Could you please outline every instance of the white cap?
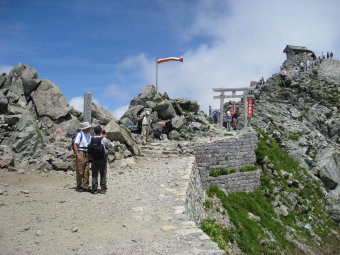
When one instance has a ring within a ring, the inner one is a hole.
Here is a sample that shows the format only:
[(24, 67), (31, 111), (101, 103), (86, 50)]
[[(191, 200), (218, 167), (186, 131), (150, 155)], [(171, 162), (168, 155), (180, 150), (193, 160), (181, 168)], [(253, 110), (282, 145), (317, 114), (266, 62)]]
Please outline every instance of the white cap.
[(90, 126), (89, 122), (83, 122), (82, 124), (81, 122), (80, 129), (82, 130), (86, 129), (91, 128), (91, 124)]

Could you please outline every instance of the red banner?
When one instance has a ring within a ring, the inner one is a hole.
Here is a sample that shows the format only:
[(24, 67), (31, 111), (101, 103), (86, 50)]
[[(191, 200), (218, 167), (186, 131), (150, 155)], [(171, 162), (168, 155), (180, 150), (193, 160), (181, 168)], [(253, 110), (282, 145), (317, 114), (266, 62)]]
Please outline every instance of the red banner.
[(247, 98), (247, 115), (249, 116), (253, 116), (254, 114), (254, 99), (252, 98)]
[(234, 112), (235, 114), (237, 106), (236, 104), (232, 104), (232, 112)]

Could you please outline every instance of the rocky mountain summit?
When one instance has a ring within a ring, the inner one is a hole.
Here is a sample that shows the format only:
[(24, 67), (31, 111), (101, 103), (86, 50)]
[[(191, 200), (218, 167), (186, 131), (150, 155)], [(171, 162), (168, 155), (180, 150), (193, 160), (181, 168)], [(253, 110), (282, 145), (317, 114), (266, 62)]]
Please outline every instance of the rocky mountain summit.
[(265, 84), (256, 88), (252, 91), (256, 98), (255, 115), (251, 120), (251, 123), (269, 134), (303, 167), (311, 172), (316, 176), (321, 179), (328, 193), (328, 198), (330, 203), (329, 211), (335, 220), (340, 221), (340, 133), (340, 116), (339, 112), (340, 102), (340, 61), (331, 59), (327, 59), (309, 71), (300, 72), (299, 76), (294, 76), (294, 70), (298, 64), (307, 57), (298, 55), (284, 62), (282, 71), (275, 74), (267, 80)]
[[(36, 70), (27, 65), (18, 64), (8, 75), (2, 74), (0, 78), (0, 168), (21, 169), (29, 169), (49, 171), (50, 170), (68, 170), (73, 165), (74, 157), (73, 152), (66, 149), (66, 146), (69, 141), (69, 135), (78, 129), (83, 118), (82, 113), (77, 111), (71, 107), (57, 86), (51, 81), (47, 79), (41, 79)], [(115, 142), (115, 149), (110, 152), (110, 159), (127, 156), (134, 154), (139, 154), (139, 146), (132, 138), (129, 130), (119, 125), (116, 119), (104, 109), (94, 103), (92, 106), (92, 124), (104, 126), (110, 140)]]
[[(128, 111), (121, 117), (120, 122), (126, 127), (138, 125), (139, 116), (142, 112), (147, 111), (151, 112), (152, 126), (153, 130), (161, 130), (167, 121), (171, 121), (173, 127), (169, 135), (169, 139), (176, 140), (193, 140), (203, 136), (213, 135), (217, 135), (222, 132), (209, 122), (209, 118), (204, 112), (199, 110), (199, 106), (196, 100), (189, 100), (182, 98), (170, 99), (167, 93), (162, 94), (156, 91), (155, 87), (152, 85), (147, 85), (139, 95), (131, 100)], [(163, 133), (162, 139), (166, 139), (166, 137)], [(136, 138), (139, 138), (137, 134)]]

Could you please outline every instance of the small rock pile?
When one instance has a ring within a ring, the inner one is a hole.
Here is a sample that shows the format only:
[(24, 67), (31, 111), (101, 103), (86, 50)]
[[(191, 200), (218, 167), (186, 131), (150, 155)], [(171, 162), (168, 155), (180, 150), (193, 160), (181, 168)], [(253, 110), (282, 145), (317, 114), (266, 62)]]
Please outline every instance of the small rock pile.
[[(66, 99), (57, 86), (51, 81), (47, 79), (41, 79), (36, 70), (27, 65), (18, 64), (8, 75), (4, 74), (0, 75), (0, 168), (19, 169), (29, 169), (49, 171), (50, 170), (63, 170), (74, 169), (74, 156), (73, 151), (67, 151), (67, 145), (70, 140), (69, 135), (78, 129), (83, 118), (82, 114), (74, 109), (68, 104)], [(102, 125), (107, 132), (108, 137), (111, 141), (115, 141), (115, 149), (110, 152), (110, 158), (112, 161), (115, 157), (122, 157), (134, 154), (139, 154), (139, 147), (132, 137), (128, 129), (118, 124), (117, 120), (103, 108), (93, 104), (92, 107), (92, 125)]]

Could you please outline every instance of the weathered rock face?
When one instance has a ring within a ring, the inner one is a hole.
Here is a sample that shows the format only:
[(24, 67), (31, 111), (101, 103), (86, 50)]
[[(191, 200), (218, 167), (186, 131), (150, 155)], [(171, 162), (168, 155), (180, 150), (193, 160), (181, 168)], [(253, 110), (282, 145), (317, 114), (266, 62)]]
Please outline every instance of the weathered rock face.
[(121, 126), (115, 121), (111, 120), (105, 127), (108, 139), (112, 141), (118, 141), (127, 145), (127, 147), (136, 155), (140, 154), (140, 150), (138, 145), (134, 140), (132, 137), (130, 131), (125, 128)]
[(58, 88), (55, 84), (48, 80), (43, 80), (33, 95), (32, 98), (37, 110), (38, 115), (41, 117), (46, 116), (54, 120), (56, 120), (67, 115), (71, 109), (68, 104), (66, 99)]
[[(63, 171), (75, 169), (75, 158), (73, 152), (66, 149), (70, 140), (69, 135), (73, 133), (79, 128), (82, 121), (82, 114), (69, 106), (65, 98), (57, 86), (52, 82), (46, 79), (42, 81), (34, 69), (26, 65), (19, 64), (7, 75), (0, 75), (0, 169), (12, 167), (16, 169), (21, 168), (28, 168), (45, 171), (54, 170), (61, 170)], [(93, 125), (107, 126), (110, 130), (110, 136), (112, 141), (116, 142), (114, 150), (110, 150), (109, 159), (115, 159), (115, 148), (122, 155), (132, 155), (128, 150), (129, 148), (133, 154), (138, 154), (139, 150), (138, 146), (132, 137), (129, 131), (118, 125), (113, 116), (101, 107), (94, 104), (92, 114)]]
[[(319, 177), (327, 189), (336, 192), (340, 194), (339, 184), (340, 180), (340, 153), (339, 149), (340, 137), (339, 121), (340, 122), (339, 106), (340, 94), (339, 85), (336, 81), (340, 80), (340, 72), (333, 72), (339, 66), (340, 62), (335, 60), (326, 60), (309, 72), (301, 72), (297, 77), (293, 75), (293, 70), (304, 58), (304, 56), (297, 56), (289, 59), (283, 65), (284, 69), (279, 73), (274, 75), (267, 80), (266, 84), (257, 88), (252, 91), (255, 95), (256, 99), (255, 108), (255, 117), (251, 119), (251, 123), (262, 129), (269, 134), (302, 166)], [(331, 211), (336, 215), (336, 205)], [(331, 72), (332, 74), (331, 79), (327, 78)]]

